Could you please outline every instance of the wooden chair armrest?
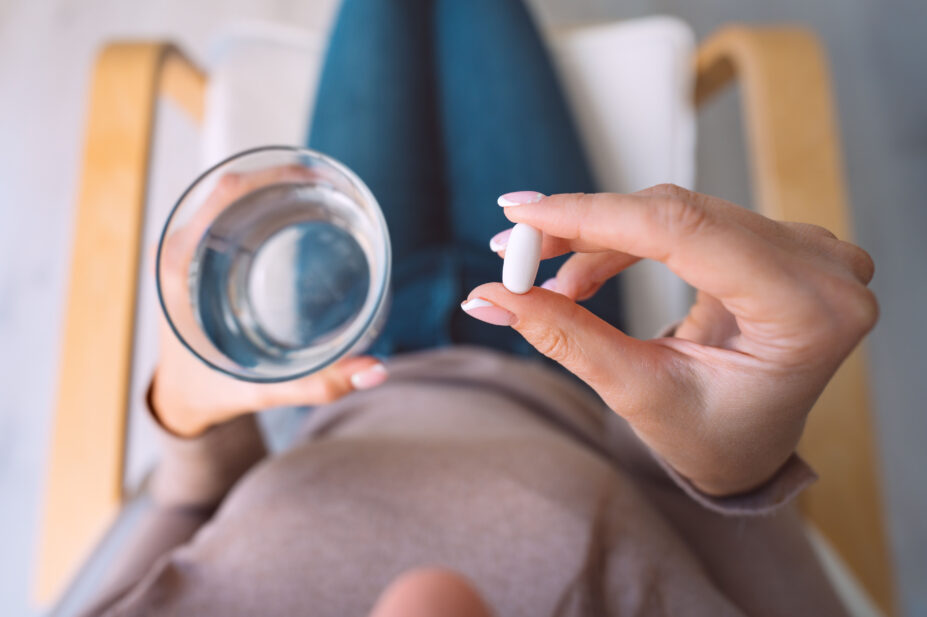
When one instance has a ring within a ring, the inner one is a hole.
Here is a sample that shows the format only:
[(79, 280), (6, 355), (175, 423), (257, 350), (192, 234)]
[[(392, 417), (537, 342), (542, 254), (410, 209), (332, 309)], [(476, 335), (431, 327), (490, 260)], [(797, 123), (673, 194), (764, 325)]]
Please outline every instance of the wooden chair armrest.
[[(824, 54), (813, 33), (798, 27), (760, 27), (728, 26), (707, 39), (698, 50), (696, 58), (696, 104), (702, 104), (737, 78), (741, 86), (743, 115), (751, 158), (756, 206), (765, 215), (777, 219), (812, 223), (825, 227), (845, 240), (851, 233), (829, 74)], [(860, 348), (846, 360), (817, 403), (810, 416), (800, 446), (801, 453), (821, 475), (821, 481), (803, 494), (799, 503), (803, 513), (826, 536), (885, 613), (894, 615), (895, 603), (891, 563), (882, 511), (877, 459), (869, 407), (868, 383), (864, 351)]]
[(114, 518), (122, 503), (124, 455), (138, 275), (149, 161), (157, 97), (161, 94), (174, 100), (198, 121), (202, 118), (206, 77), (173, 46), (162, 42), (109, 43), (98, 56), (94, 70), (79, 195), (55, 417), (33, 593), (36, 602), (46, 604), (58, 596)]

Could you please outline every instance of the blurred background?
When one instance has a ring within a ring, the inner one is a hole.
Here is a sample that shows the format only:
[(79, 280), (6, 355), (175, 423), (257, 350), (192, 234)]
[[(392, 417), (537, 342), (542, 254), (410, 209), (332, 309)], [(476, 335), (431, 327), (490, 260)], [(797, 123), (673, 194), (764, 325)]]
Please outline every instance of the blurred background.
[[(165, 38), (174, 40), (196, 61), (205, 62), (216, 34), (236, 21), (259, 20), (325, 31), (337, 2), (331, 0), (0, 0), (0, 381), (0, 611), (4, 615), (37, 615), (28, 601), (44, 467), (48, 451), (88, 89), (95, 52), (113, 38)], [(830, 56), (857, 242), (873, 255), (878, 271), (872, 285), (881, 301), (882, 319), (868, 340), (883, 488), (902, 615), (927, 616), (927, 384), (926, 378), (927, 327), (922, 316), (927, 304), (927, 6), (922, 0), (577, 0), (528, 0), (544, 28), (657, 14), (676, 15), (690, 24), (700, 39), (728, 22), (807, 24), (819, 35)], [(729, 91), (698, 115), (698, 190), (750, 206), (750, 180), (736, 91)], [(166, 185), (158, 199), (172, 200), (190, 177)], [(158, 154), (196, 159), (186, 151)]]

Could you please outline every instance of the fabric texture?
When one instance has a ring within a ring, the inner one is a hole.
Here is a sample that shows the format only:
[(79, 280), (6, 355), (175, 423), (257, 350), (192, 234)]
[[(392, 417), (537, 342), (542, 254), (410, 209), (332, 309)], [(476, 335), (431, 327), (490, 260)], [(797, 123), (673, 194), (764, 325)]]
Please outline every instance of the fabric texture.
[(294, 448), (278, 456), (263, 460), (252, 418), (241, 418), (189, 441), (164, 434), (164, 458), (153, 481), (153, 507), (115, 570), (115, 578), (87, 615), (364, 615), (383, 588), (403, 571), (428, 564), (449, 567), (470, 578), (497, 615), (844, 615), (805, 538), (797, 511), (780, 497), (793, 495), (814, 478), (802, 460), (794, 458), (770, 482), (750, 494), (718, 500), (701, 495), (666, 472), (618, 416), (573, 382), (537, 363), (476, 348), (453, 348), (403, 356), (390, 362), (391, 379), (383, 386), (314, 410)]
[[(322, 72), (308, 138), (308, 145), (346, 163), (368, 184), (384, 211), (394, 252), (393, 305), (383, 333), (370, 351), (384, 355), (451, 344), (477, 344), (524, 355), (536, 355), (532, 348), (515, 333), (472, 320), (459, 310), (459, 303), (474, 286), (500, 278), (501, 260), (487, 249), (491, 236), (511, 225), (495, 202), (500, 193), (525, 189), (551, 193), (595, 191), (595, 187), (578, 135), (545, 46), (526, 8), (520, 0), (395, 0), (344, 0), (336, 20)], [(584, 305), (614, 326), (622, 326), (621, 304), (615, 280)], [(544, 261), (538, 275), (538, 283), (555, 275), (564, 258)]]

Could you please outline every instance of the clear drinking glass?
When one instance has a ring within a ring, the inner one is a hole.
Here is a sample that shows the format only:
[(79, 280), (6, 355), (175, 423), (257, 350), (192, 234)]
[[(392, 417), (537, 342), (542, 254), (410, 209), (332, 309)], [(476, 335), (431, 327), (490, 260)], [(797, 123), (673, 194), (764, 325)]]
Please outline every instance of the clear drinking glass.
[(167, 220), (159, 243), (156, 267), (158, 295), (168, 323), (182, 343), (209, 366), (238, 378), (260, 382), (282, 381), (313, 373), (347, 354), (362, 351), (381, 330), (388, 304), (391, 255), (388, 231), (381, 210), (367, 186), (347, 167), (322, 153), (290, 147), (270, 146), (242, 152), (205, 171), (181, 196)]

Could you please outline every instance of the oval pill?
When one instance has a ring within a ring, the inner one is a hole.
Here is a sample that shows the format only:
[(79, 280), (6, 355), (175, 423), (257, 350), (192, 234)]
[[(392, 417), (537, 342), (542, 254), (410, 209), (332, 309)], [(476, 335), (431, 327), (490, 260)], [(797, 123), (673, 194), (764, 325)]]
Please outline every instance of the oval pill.
[(527, 293), (532, 287), (536, 277), (540, 261), (542, 233), (529, 225), (522, 223), (517, 223), (514, 227), (506, 245), (502, 276), (502, 283), (510, 291), (517, 294)]

